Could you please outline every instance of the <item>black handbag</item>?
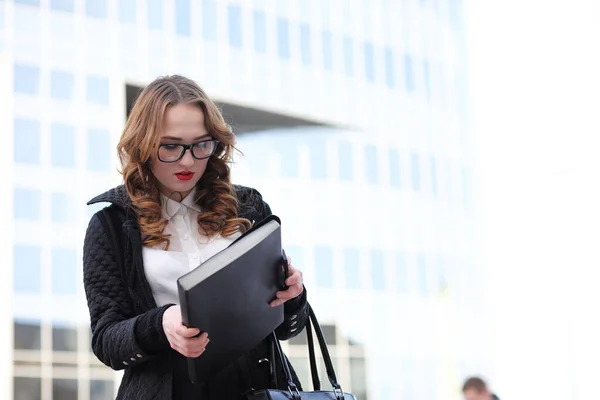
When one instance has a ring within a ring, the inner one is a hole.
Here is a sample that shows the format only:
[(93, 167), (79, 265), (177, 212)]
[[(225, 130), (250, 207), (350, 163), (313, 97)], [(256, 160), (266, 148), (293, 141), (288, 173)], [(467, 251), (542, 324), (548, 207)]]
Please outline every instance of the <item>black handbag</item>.
[[(274, 332), (272, 334), (271, 364), (275, 365), (275, 359), (272, 357), (277, 357), (283, 366), (287, 388), (283, 388), (255, 390), (247, 394), (247, 400), (357, 400), (351, 393), (344, 393), (337, 380), (334, 369), (321, 328), (313, 311), (310, 305), (308, 305), (309, 319), (306, 324), (306, 330), (309, 352), (311, 374), (314, 391), (308, 392), (304, 391), (300, 391), (293, 381), (289, 367), (285, 360), (281, 346)], [(328, 378), (332, 387), (332, 391), (321, 390), (317, 367), (312, 331), (313, 327), (316, 334), (324, 361)], [(272, 381), (276, 383), (278, 381), (276, 376), (272, 376)], [(270, 373), (276, 374), (274, 367)]]

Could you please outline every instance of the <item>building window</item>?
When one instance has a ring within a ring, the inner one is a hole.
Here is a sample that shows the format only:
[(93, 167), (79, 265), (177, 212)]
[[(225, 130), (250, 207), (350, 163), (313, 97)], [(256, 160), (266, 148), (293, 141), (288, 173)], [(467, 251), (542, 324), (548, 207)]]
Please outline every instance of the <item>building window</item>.
[(162, 29), (163, 22), (162, 18), (163, 14), (163, 7), (162, 0), (147, 0), (147, 13), (148, 25), (149, 29), (154, 30), (158, 30)]
[(41, 377), (14, 377), (13, 380), (14, 388), (13, 388), (15, 396), (14, 397), (15, 400), (38, 400), (42, 399), (41, 386)]
[(300, 265), (304, 265), (304, 253), (302, 247), (296, 246), (285, 246), (285, 250), (287, 257), (292, 259), (292, 264), (300, 266)]
[(110, 139), (108, 131), (93, 129), (89, 129), (87, 132), (87, 166), (90, 171), (99, 172), (106, 172), (109, 170), (110, 160)]
[(74, 11), (74, 0), (51, 0), (50, 3), (50, 8), (55, 11), (75, 12)]
[(54, 70), (51, 71), (50, 82), (51, 89), (50, 90), (52, 98), (56, 99), (65, 100), (69, 100), (73, 99), (74, 93), (74, 74), (64, 71), (58, 71)]
[(60, 379), (54, 378), (52, 382), (53, 382), (52, 391), (53, 395), (52, 399), (71, 400), (78, 400), (78, 387), (76, 379)]
[(397, 252), (395, 261), (396, 269), (396, 274), (397, 290), (401, 293), (407, 293), (409, 290), (409, 279), (407, 263), (404, 254)]
[(22, 245), (18, 244), (13, 247), (14, 253), (14, 260), (13, 277), (14, 289), (16, 293), (31, 293), (35, 294), (40, 293), (41, 287), (41, 251), (38, 246)]
[(136, 17), (137, 7), (136, 0), (129, 0), (125, 1), (118, 1), (119, 7), (119, 20), (123, 23), (130, 23), (132, 24), (136, 22)]
[(109, 105), (109, 81), (107, 77), (97, 76), (88, 76), (86, 79), (86, 98), (87, 102), (92, 103), (104, 105)]
[(337, 343), (337, 330), (335, 325), (329, 324), (325, 324), (321, 325), (323, 335), (326, 342), (329, 345), (335, 346)]
[(325, 288), (333, 288), (333, 273), (332, 256), (332, 252), (331, 248), (322, 246), (318, 246), (314, 248), (315, 263), (316, 281), (318, 286)]
[(114, 399), (114, 382), (106, 380), (92, 380), (90, 383), (90, 400), (110, 400)]
[[(311, 382), (311, 377), (309, 359), (305, 356), (293, 357), (295, 356), (289, 356), (290, 362), (293, 366), (298, 378), (302, 382), (307, 382), (305, 383)], [(290, 339), (288, 343), (293, 344), (300, 344), (302, 343), (291, 343), (295, 338)], [(305, 338), (305, 334), (300, 334), (295, 337), (301, 336)], [(303, 343), (305, 346), (306, 341)]]
[(356, 397), (358, 399), (367, 399), (367, 389), (366, 380), (367, 372), (365, 363), (365, 359), (362, 357), (350, 357), (350, 376), (352, 387), (352, 392)]
[(340, 180), (345, 181), (353, 181), (353, 169), (354, 167), (352, 159), (353, 151), (351, 143), (345, 140), (341, 140), (338, 144), (339, 171)]
[(40, 165), (40, 126), (39, 122), (34, 120), (21, 118), (14, 118), (14, 140), (13, 144), (14, 148), (14, 161), (17, 163)]
[(310, 150), (310, 163), (311, 177), (317, 179), (325, 179), (327, 176), (327, 165), (326, 142), (323, 140), (313, 139)]
[(71, 249), (57, 248), (53, 248), (51, 257), (52, 261), (52, 293), (59, 294), (76, 294), (77, 269), (77, 252)]
[(428, 277), (427, 264), (425, 256), (426, 255), (420, 254), (417, 257), (417, 273), (419, 290), (422, 295), (427, 295), (429, 292)]
[(56, 325), (52, 327), (52, 351), (68, 351), (73, 352), (77, 351), (77, 330), (75, 327), (57, 326)]
[(268, 160), (264, 153), (254, 153), (258, 155), (257, 156), (249, 158), (249, 168), (252, 176), (259, 177), (264, 177), (270, 172), (268, 166)]
[(437, 164), (434, 156), (432, 156), (430, 161), (431, 175), (431, 185), (432, 195), (436, 197), (437, 197), (438, 193), (438, 189), (437, 170)]
[(311, 61), (311, 43), (310, 26), (305, 23), (301, 23), (299, 27), (300, 39), (301, 59), (302, 63), (306, 66), (310, 65)]
[(229, 4), (227, 8), (228, 14), (228, 20), (229, 42), (230, 46), (240, 48), (243, 44), (243, 39), (242, 12), (240, 6), (236, 4)]
[(416, 90), (415, 89), (414, 68), (412, 59), (409, 54), (404, 54), (404, 65), (405, 81), (405, 85), (407, 92), (412, 93)]
[(37, 350), (41, 349), (41, 330), (39, 321), (21, 320), (14, 320), (14, 349), (19, 350)]
[(203, 0), (202, 5), (202, 31), (204, 39), (208, 41), (217, 42), (217, 5), (215, 0)]
[(298, 147), (293, 145), (283, 144), (277, 151), (281, 161), (281, 176), (285, 178), (297, 178), (299, 174), (299, 168)]
[(254, 42), (254, 48), (257, 53), (266, 53), (267, 46), (266, 23), (266, 16), (264, 12), (260, 11), (253, 11), (253, 20)]
[(15, 0), (14, 2), (17, 4), (32, 6), (38, 6), (40, 5), (40, 1), (38, 0)]
[(413, 190), (418, 191), (422, 190), (421, 189), (420, 171), (419, 158), (417, 154), (415, 153), (411, 153), (411, 174), (412, 184)]
[(373, 44), (369, 43), (365, 43), (363, 48), (364, 62), (365, 74), (365, 78), (370, 82), (374, 82), (375, 80), (374, 52)]
[(400, 166), (399, 153), (397, 149), (389, 149), (389, 168), (390, 185), (394, 187), (400, 187), (401, 183), (400, 170)]
[(190, 5), (190, 0), (175, 0), (175, 26), (176, 34), (182, 36), (191, 36)]
[(41, 191), (21, 188), (15, 188), (13, 196), (14, 196), (13, 202), (14, 210), (14, 217), (18, 220), (39, 220), (40, 216), (41, 198), (40, 192)]
[(107, 0), (86, 0), (85, 7), (85, 14), (90, 17), (103, 19), (107, 18), (108, 11)]
[(322, 39), (321, 37), (322, 45), (323, 67), (326, 70), (332, 70), (333, 66), (333, 50), (332, 35), (330, 31), (326, 30), (322, 32)]
[(457, 0), (459, 1), (453, 1), (448, 3), (450, 20), (454, 28), (458, 28), (462, 26), (462, 10), (463, 4), (462, 6), (463, 1), (461, 0)]
[(373, 145), (366, 145), (364, 150), (365, 150), (366, 177), (368, 183), (377, 183), (378, 179), (377, 151), (376, 147)]
[(385, 79), (386, 85), (390, 88), (394, 88), (394, 64), (393, 53), (391, 49), (387, 48), (384, 51), (385, 73)]
[(361, 287), (360, 264), (360, 255), (358, 249), (354, 248), (345, 248), (343, 251), (343, 262), (345, 273), (346, 288), (350, 289), (357, 289)]
[(51, 164), (55, 167), (64, 167), (71, 168), (75, 166), (75, 138), (74, 127), (57, 123), (53, 123), (51, 126)]
[(290, 56), (289, 35), (289, 24), (288, 20), (281, 18), (277, 19), (277, 35), (278, 53), (279, 57), (285, 60), (289, 60)]
[(351, 37), (345, 36), (343, 40), (344, 66), (345, 72), (349, 77), (353, 76), (354, 72), (354, 54), (353, 41)]
[(40, 72), (38, 67), (36, 66), (21, 64), (14, 64), (14, 92), (16, 93), (33, 95), (39, 93), (40, 79)]
[(64, 223), (70, 221), (70, 216), (72, 211), (70, 207), (69, 197), (63, 193), (52, 193), (51, 202), (52, 200), (52, 222), (60, 223)]
[(383, 291), (385, 288), (385, 278), (384, 255), (381, 250), (371, 250), (371, 274), (373, 289), (377, 291)]
[[(288, 343), (291, 345), (302, 345), (306, 346), (307, 344), (307, 339), (305, 334), (300, 334), (291, 338), (290, 338)], [(317, 342), (315, 340), (315, 346), (318, 346)], [(294, 367), (296, 367), (295, 363), (294, 365), (293, 363)]]
[(431, 99), (431, 92), (430, 71), (430, 66), (428, 61), (424, 59), (423, 64), (423, 72), (425, 91), (426, 97), (428, 101)]

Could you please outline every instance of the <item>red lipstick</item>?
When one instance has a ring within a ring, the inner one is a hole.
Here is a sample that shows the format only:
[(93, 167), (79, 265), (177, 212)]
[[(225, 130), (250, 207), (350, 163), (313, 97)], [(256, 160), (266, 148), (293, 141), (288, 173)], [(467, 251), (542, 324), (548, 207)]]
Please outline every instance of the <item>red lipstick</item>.
[(194, 172), (190, 171), (182, 171), (180, 172), (175, 174), (178, 179), (184, 181), (186, 181), (192, 179), (194, 175)]

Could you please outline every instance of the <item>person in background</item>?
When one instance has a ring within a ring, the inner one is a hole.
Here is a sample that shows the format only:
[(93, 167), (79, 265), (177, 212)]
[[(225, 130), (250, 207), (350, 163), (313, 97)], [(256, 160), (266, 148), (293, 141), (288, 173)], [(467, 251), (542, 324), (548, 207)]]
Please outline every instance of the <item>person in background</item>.
[[(188, 378), (186, 357), (201, 357), (210, 340), (206, 332), (199, 334), (203, 327), (185, 327), (182, 322), (177, 290), (177, 279), (226, 247), (249, 228), (271, 214), (270, 208), (257, 190), (230, 182), (230, 165), (236, 137), (224, 120), (217, 106), (194, 81), (177, 75), (155, 79), (141, 93), (134, 104), (117, 148), (124, 184), (97, 196), (88, 203), (111, 203), (91, 217), (85, 237), (83, 252), (83, 277), (91, 323), (93, 353), (106, 365), (116, 370), (125, 370), (116, 400), (148, 399), (157, 400), (218, 400), (241, 399), (247, 390), (285, 387), (282, 363), (269, 357), (272, 342), (267, 338), (230, 365), (201, 384), (193, 385)], [(284, 321), (275, 331), (279, 339), (286, 340), (302, 332), (308, 317), (308, 305), (300, 271), (289, 263), (288, 289), (277, 292), (271, 307), (284, 307)], [(292, 372), (296, 384), (300, 387), (297, 376)]]
[(479, 377), (470, 377), (464, 381), (462, 390), (465, 398), (465, 400), (500, 400), (497, 396), (489, 391), (487, 385), (485, 381)]

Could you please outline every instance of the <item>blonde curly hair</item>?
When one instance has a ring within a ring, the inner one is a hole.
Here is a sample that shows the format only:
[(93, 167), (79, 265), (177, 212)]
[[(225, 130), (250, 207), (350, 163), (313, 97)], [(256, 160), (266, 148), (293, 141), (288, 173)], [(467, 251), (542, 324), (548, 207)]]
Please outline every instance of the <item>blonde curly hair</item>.
[(245, 232), (250, 226), (248, 219), (238, 218), (238, 200), (230, 178), (230, 167), (235, 141), (235, 136), (214, 102), (210, 99), (199, 85), (190, 79), (177, 75), (158, 78), (143, 89), (134, 104), (117, 147), (125, 188), (135, 210), (140, 228), (144, 236), (144, 245), (151, 246), (164, 243), (164, 250), (168, 249), (170, 243), (167, 235), (163, 233), (167, 222), (162, 216), (160, 203), (161, 199), (156, 179), (150, 169), (150, 161), (158, 150), (160, 134), (166, 111), (176, 104), (196, 104), (204, 114), (206, 128), (210, 135), (219, 142), (213, 154), (209, 159), (204, 173), (196, 186), (197, 190), (195, 202), (203, 211), (198, 217), (199, 233), (210, 236), (217, 234), (229, 236), (236, 232)]

